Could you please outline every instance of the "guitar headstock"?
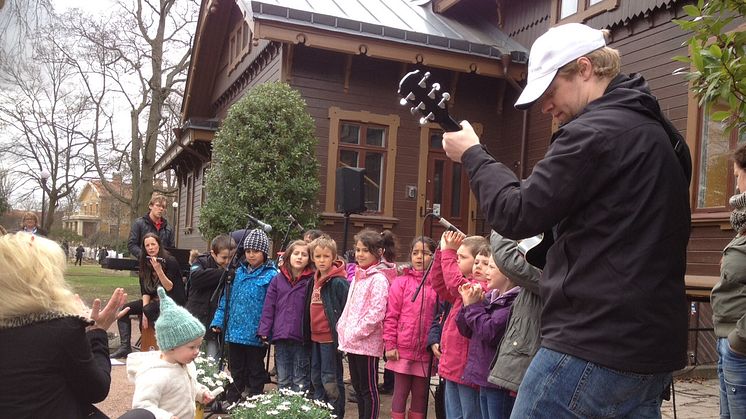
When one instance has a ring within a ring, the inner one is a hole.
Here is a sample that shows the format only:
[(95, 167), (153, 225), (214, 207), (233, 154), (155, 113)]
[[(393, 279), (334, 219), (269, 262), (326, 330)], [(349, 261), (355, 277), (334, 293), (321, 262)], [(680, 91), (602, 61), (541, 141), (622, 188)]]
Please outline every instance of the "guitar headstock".
[(450, 99), (450, 94), (447, 92), (441, 92), (441, 87), (439, 83), (430, 81), (430, 72), (423, 73), (419, 70), (415, 70), (406, 74), (401, 80), (399, 84), (398, 93), (402, 98), (399, 103), (404, 106), (409, 105), (411, 113), (416, 116), (420, 115), (420, 124), (424, 125), (429, 122), (434, 122), (439, 124), (445, 131), (450, 132), (459, 131), (462, 127), (448, 114), (447, 103)]

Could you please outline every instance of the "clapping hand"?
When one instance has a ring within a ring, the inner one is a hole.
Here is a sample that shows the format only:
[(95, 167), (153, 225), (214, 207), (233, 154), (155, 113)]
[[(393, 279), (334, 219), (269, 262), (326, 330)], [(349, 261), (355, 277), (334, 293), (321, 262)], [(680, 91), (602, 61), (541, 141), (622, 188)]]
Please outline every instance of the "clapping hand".
[(481, 301), (484, 299), (484, 292), (481, 286), (475, 283), (464, 283), (459, 287), (458, 291), (462, 298), (463, 302), (463, 306), (467, 306)]
[(101, 300), (97, 298), (93, 302), (92, 307), (88, 309), (76, 293), (76, 297), (81, 305), (83, 316), (92, 319), (95, 323), (88, 330), (98, 328), (105, 330), (109, 328), (114, 321), (126, 315), (129, 311), (128, 306), (121, 310), (118, 309), (127, 302), (127, 295), (122, 288), (116, 288), (103, 310), (101, 308)]
[(463, 241), (466, 236), (458, 232), (450, 231), (450, 230), (443, 233), (441, 240), (440, 246), (442, 250), (448, 249), (457, 250), (461, 245)]

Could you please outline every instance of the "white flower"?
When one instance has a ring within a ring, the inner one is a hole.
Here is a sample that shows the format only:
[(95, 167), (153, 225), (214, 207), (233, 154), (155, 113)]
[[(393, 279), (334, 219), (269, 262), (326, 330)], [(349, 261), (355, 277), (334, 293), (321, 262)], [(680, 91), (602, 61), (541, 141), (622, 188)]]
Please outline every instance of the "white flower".
[(301, 408), (303, 411), (307, 411), (306, 412), (311, 410), (312, 408), (306, 405), (302, 405)]

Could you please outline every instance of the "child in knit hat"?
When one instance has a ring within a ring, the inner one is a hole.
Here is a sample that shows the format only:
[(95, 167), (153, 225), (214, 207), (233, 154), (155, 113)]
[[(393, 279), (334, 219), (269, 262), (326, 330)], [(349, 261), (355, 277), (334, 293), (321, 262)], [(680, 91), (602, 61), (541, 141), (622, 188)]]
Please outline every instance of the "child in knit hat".
[(226, 400), (229, 405), (238, 402), (245, 387), (251, 395), (261, 394), (268, 376), (264, 364), (267, 347), (257, 334), (267, 290), (272, 279), (278, 271), (272, 260), (268, 258), (269, 250), (269, 239), (262, 229), (254, 229), (249, 232), (244, 242), (244, 247), (246, 259), (238, 268), (230, 290), (227, 306), (225, 291), (221, 298), (210, 327), (216, 333), (223, 333), (225, 342), (229, 343), (228, 348), (229, 366), (234, 383), (226, 389)]
[(129, 379), (135, 383), (135, 389), (132, 405), (133, 409), (145, 409), (154, 415), (156, 419), (193, 418), (195, 414), (195, 401), (206, 404), (214, 399), (208, 388), (196, 381), (196, 368), (193, 361), (197, 356), (205, 333), (205, 328), (201, 322), (167, 296), (163, 288), (159, 287), (157, 291), (160, 299), (160, 315), (155, 324), (156, 338), (160, 351), (130, 353), (127, 359), (127, 371)]

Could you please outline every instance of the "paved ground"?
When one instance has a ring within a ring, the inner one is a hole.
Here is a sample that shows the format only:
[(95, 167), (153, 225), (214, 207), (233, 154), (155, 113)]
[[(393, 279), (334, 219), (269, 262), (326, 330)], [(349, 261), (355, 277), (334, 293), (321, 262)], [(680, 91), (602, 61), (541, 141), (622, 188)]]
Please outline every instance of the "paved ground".
[[(670, 401), (664, 401), (662, 411), (664, 418), (683, 419), (715, 419), (719, 418), (718, 382), (716, 378), (692, 378), (681, 376), (675, 379), (674, 391), (675, 405), (674, 410), (674, 398)], [(134, 385), (127, 380), (124, 364), (112, 367), (112, 384), (108, 398), (97, 406), (112, 419), (116, 418), (130, 408)], [(391, 396), (382, 394), (380, 418), (390, 418)], [(350, 419), (358, 418), (357, 404), (347, 402), (345, 418)], [(432, 397), (429, 404), (428, 418), (435, 418)], [(710, 373), (705, 375), (713, 376), (711, 366), (702, 370)], [(113, 326), (111, 331), (115, 331), (117, 326)], [(138, 333), (134, 327), (133, 333)], [(268, 384), (267, 389), (273, 387)]]

